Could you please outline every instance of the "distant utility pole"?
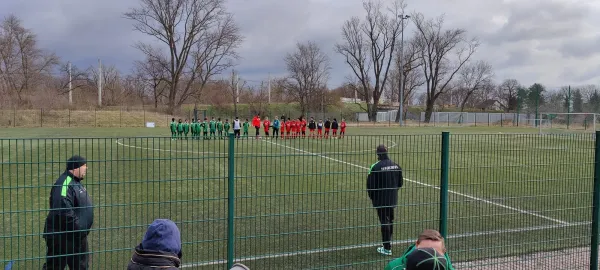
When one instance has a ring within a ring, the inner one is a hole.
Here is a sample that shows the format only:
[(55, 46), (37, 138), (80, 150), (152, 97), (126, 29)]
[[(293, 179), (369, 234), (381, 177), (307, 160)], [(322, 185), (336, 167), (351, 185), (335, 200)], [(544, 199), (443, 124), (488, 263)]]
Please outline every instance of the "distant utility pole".
[(100, 59), (98, 59), (99, 66), (98, 75), (98, 106), (102, 106), (102, 69), (102, 64)]
[(71, 66), (71, 62), (68, 62), (68, 66), (69, 84), (69, 105), (72, 105), (72, 77)]
[(268, 81), (268, 102), (270, 105), (271, 101), (271, 77), (269, 72)]
[(235, 85), (236, 83), (235, 87), (236, 87), (235, 91), (236, 103), (239, 103), (239, 97), (240, 93), (239, 90), (239, 79), (237, 73), (235, 76)]

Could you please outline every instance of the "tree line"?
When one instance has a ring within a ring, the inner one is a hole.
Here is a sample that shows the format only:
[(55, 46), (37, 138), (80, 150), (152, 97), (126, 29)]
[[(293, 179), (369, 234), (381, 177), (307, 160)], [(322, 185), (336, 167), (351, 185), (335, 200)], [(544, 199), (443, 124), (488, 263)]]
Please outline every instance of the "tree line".
[[(67, 106), (66, 96), (71, 88), (76, 103), (94, 105), (97, 98), (99, 81), (102, 81), (102, 105), (147, 104), (157, 108), (163, 106), (172, 114), (185, 103), (224, 105), (233, 104), (236, 111), (238, 102), (251, 103), (254, 111), (260, 112), (268, 102), (296, 102), (303, 112), (324, 110), (327, 105), (339, 103), (339, 97), (356, 98), (365, 102), (358, 103), (373, 122), (383, 100), (398, 102), (402, 91), (405, 105), (421, 105), (424, 109), (426, 122), (437, 107), (454, 106), (462, 111), (468, 108), (498, 108), (504, 111), (558, 109), (574, 112), (598, 112), (600, 102), (596, 86), (592, 85), (550, 90), (538, 83), (525, 88), (515, 79), (508, 79), (500, 83), (495, 83), (493, 67), (486, 61), (473, 61), (481, 42), (475, 37), (470, 37), (465, 29), (445, 27), (444, 16), (429, 18), (418, 12), (408, 12), (405, 0), (397, 0), (388, 6), (377, 0), (363, 1), (364, 16), (348, 18), (340, 28), (340, 38), (333, 48), (323, 48), (311, 40), (299, 41), (294, 49), (281, 58), (288, 72), (285, 76), (253, 85), (241, 78), (235, 68), (241, 59), (237, 52), (244, 40), (241, 30), (225, 7), (225, 0), (139, 0), (139, 5), (122, 14), (132, 23), (134, 30), (149, 36), (153, 42), (139, 42), (134, 45), (145, 57), (134, 62), (131, 71), (123, 72), (110, 64), (99, 70), (96, 65), (85, 68), (72, 66), (52, 53), (41, 48), (34, 32), (23, 27), (22, 22), (14, 14), (3, 19), (0, 28), (0, 106)], [(343, 58), (348, 69), (346, 80), (343, 84), (333, 89), (328, 88), (331, 70), (329, 50)]]

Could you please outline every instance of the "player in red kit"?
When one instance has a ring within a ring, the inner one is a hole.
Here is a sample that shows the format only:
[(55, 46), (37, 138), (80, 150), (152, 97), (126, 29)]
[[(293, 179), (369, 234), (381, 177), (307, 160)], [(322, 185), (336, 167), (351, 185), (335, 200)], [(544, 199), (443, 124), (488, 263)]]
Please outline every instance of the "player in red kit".
[(270, 126), (271, 122), (270, 122), (268, 117), (265, 117), (265, 120), (263, 121), (263, 125), (266, 138), (270, 137), (269, 136), (269, 134)]
[(285, 127), (287, 130), (287, 137), (290, 138), (292, 134), (292, 119), (288, 118), (287, 122), (285, 122), (285, 126), (287, 127)]
[(303, 138), (306, 138), (306, 133), (307, 123), (306, 118), (305, 120), (302, 116), (301, 118), (301, 121), (302, 135)]
[(280, 123), (280, 135), (281, 139), (285, 139), (286, 125), (286, 119), (283, 117), (282, 116)]
[(314, 138), (316, 137), (315, 133), (316, 127), (316, 123), (313, 116), (312, 118), (311, 116), (309, 123), (308, 122), (308, 127), (310, 131), (309, 139), (310, 138)]
[(340, 138), (343, 138), (345, 134), (347, 124), (346, 123), (345, 119), (342, 119), (341, 123), (340, 124)]

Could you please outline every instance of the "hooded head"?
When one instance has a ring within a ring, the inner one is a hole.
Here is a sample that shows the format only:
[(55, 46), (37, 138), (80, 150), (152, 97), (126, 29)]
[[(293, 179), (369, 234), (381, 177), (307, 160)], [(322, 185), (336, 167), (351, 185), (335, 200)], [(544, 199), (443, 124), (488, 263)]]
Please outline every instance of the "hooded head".
[(376, 152), (379, 160), (388, 159), (387, 147), (385, 145), (381, 144), (377, 147)]
[(173, 221), (166, 219), (156, 219), (148, 228), (141, 244), (143, 250), (161, 251), (176, 254), (180, 258), (182, 257), (181, 238), (180, 232), (177, 226)]

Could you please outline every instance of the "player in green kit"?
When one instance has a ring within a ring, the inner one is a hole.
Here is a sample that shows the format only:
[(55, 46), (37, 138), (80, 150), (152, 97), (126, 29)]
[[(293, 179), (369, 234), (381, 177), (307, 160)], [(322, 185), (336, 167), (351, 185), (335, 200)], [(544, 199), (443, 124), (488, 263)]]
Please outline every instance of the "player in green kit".
[(215, 117), (213, 117), (210, 122), (209, 124), (210, 134), (210, 138), (213, 139), (215, 138), (216, 126), (216, 122), (214, 118)]
[(243, 136), (247, 136), (246, 137), (248, 136), (248, 132), (250, 123), (249, 124), (248, 119), (245, 119), (245, 122), (243, 124)]
[(208, 128), (209, 130), (207, 118), (205, 118), (203, 122), (200, 124), (203, 134), (204, 139), (208, 139)]
[(177, 127), (177, 136), (180, 138), (184, 137), (183, 136), (184, 129), (183, 128), (183, 124), (181, 119), (179, 119)]
[(199, 131), (199, 124), (197, 120), (198, 119), (193, 119), (192, 122), (191, 127), (192, 139), (198, 139)]
[(188, 134), (190, 130), (190, 126), (189, 121), (188, 119), (185, 119), (185, 122), (183, 124), (184, 134), (187, 141), (188, 138)]
[(217, 125), (217, 131), (219, 139), (223, 139), (223, 123), (220, 118), (218, 118)]
[(170, 124), (171, 138), (173, 140), (177, 139), (176, 138), (177, 132), (177, 121), (176, 123), (175, 118), (172, 118), (172, 120)]
[(229, 132), (230, 127), (231, 129), (231, 124), (228, 119), (226, 119), (224, 125), (224, 134), (227, 139)]

